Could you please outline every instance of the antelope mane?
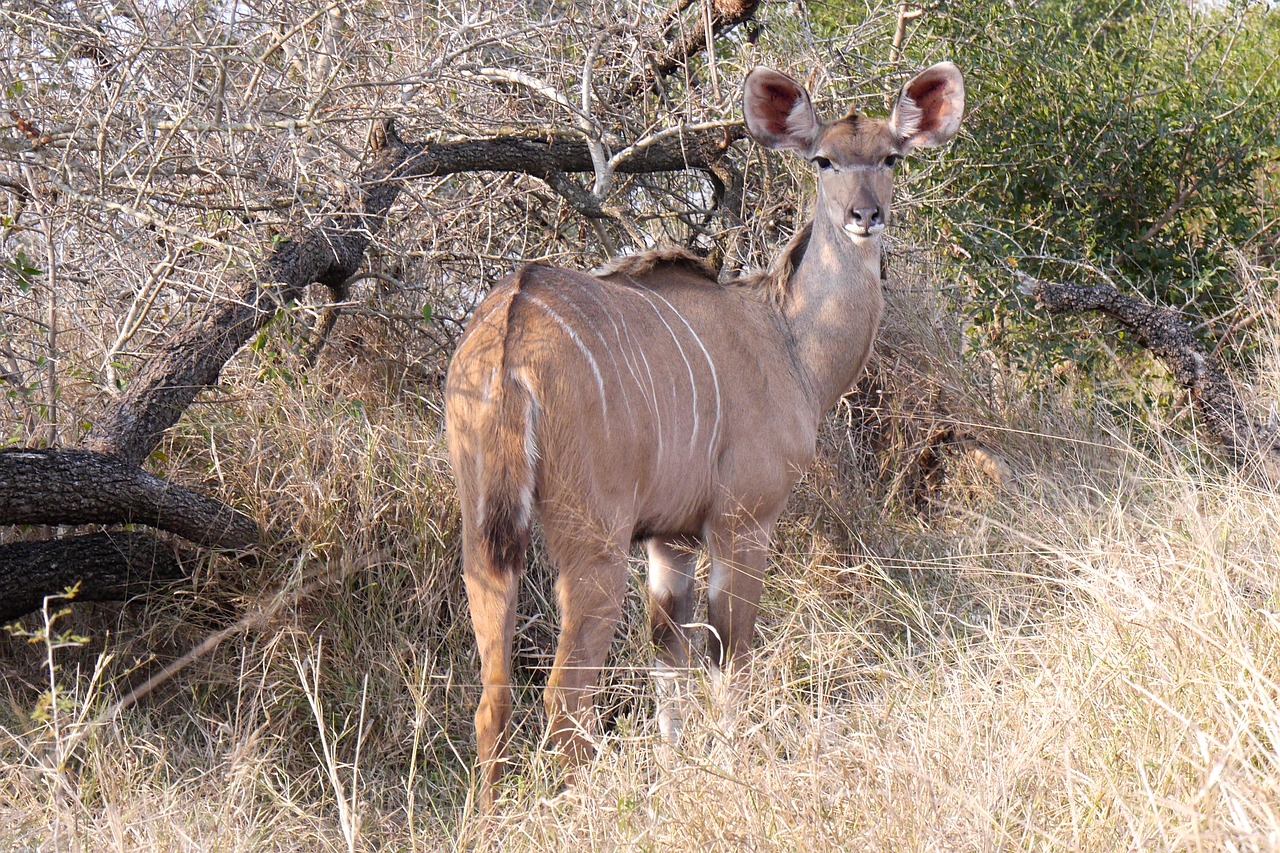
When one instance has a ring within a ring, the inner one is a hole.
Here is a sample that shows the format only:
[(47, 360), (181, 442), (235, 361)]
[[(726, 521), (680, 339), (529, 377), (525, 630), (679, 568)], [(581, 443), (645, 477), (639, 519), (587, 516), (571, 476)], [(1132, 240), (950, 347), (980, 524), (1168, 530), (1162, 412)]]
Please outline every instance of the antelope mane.
[[(632, 254), (613, 258), (592, 272), (596, 277), (607, 278), (617, 276), (649, 279), (648, 284), (653, 284), (653, 274), (664, 267), (675, 267), (708, 280), (708, 284), (719, 285), (719, 271), (711, 261), (678, 246), (664, 246)], [(741, 275), (723, 282), (724, 286), (746, 288), (760, 292), (777, 305), (784, 303), (789, 293), (789, 283), (807, 248), (812, 234), (812, 223), (808, 223), (795, 233), (775, 262), (769, 269)]]

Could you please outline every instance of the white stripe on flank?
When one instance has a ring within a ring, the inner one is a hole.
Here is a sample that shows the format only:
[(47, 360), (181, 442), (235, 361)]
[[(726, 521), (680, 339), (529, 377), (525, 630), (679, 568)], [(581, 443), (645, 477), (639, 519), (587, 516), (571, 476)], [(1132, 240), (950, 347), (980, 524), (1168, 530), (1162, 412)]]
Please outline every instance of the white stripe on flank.
[(643, 347), (637, 349), (649, 380), (650, 392), (645, 398), (651, 401), (654, 412), (658, 448), (657, 453), (657, 466), (661, 469), (664, 452), (664, 445), (662, 435), (662, 408), (657, 398), (656, 384)]
[(548, 305), (537, 297), (525, 291), (523, 295), (525, 299), (543, 309), (550, 318), (555, 321), (575, 344), (586, 358), (595, 377), (598, 387), (607, 437), (609, 437), (609, 423), (606, 394), (602, 376), (595, 358), (575, 330), (557, 313)]
[(644, 384), (635, 366), (636, 362), (634, 355), (637, 350), (625, 321), (625, 316), (619, 315), (618, 319), (621, 325), (620, 345), (625, 346), (624, 359), (630, 372), (646, 402), (652, 408), (653, 402), (649, 395), (652, 393), (652, 379), (650, 375), (650, 391), (646, 392)]
[[(625, 315), (621, 313), (617, 316), (621, 327), (620, 345), (623, 349), (624, 359), (646, 406), (653, 416), (657, 440), (656, 466), (661, 467), (664, 448), (662, 438), (662, 411), (657, 399), (657, 391), (655, 381), (642, 345), (638, 347), (625, 321)], [(643, 368), (648, 379), (647, 387), (637, 368), (637, 364)]]
[(665, 303), (688, 328), (688, 324), (668, 301), (655, 291), (648, 291), (637, 289), (636, 292), (648, 302), (658, 317), (671, 335), (684, 362), (689, 376), (692, 398), (693, 422), (689, 442), (690, 451), (694, 449), (699, 426), (699, 413), (697, 384), (689, 361), (678, 336), (663, 316), (657, 306), (649, 296), (651, 292)]
[[(602, 300), (595, 293), (591, 294), (614, 326), (624, 363), (636, 384), (647, 407), (655, 416), (656, 428), (660, 438), (661, 432), (660, 412), (656, 404), (656, 386), (642, 348), (637, 347), (625, 321), (625, 312), (619, 312), (616, 317), (605, 306)], [(649, 382), (648, 389), (637, 368), (636, 354), (640, 354)], [(627, 288), (626, 292), (630, 293), (631, 289)]]
[[(653, 290), (653, 294), (663, 301), (684, 324), (700, 348), (711, 372), (716, 400), (716, 420), (713, 426), (710, 447), (714, 447), (719, 432), (721, 420), (721, 396), (716, 369), (709, 353), (700, 337), (690, 324), (670, 302), (659, 293)], [(696, 405), (696, 392), (694, 399)]]
[[(617, 323), (608, 307), (592, 287), (584, 287), (583, 291), (595, 302), (601, 312), (613, 328), (618, 347), (611, 347), (599, 330), (595, 326), (585, 312), (578, 305), (570, 303), (583, 319), (599, 341), (604, 350), (608, 355), (615, 372), (618, 376), (618, 390), (622, 397), (627, 413), (628, 421), (634, 421), (634, 415), (629, 394), (625, 391), (626, 385), (622, 382), (621, 372), (615, 352), (621, 345), (621, 334)], [(634, 376), (634, 371), (628, 362), (627, 366)]]

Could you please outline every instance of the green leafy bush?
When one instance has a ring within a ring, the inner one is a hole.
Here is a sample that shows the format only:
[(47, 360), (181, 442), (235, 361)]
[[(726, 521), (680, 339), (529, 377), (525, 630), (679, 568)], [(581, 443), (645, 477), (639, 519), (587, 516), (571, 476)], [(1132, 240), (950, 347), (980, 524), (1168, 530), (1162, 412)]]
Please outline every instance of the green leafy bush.
[(1011, 354), (1045, 353), (1043, 335), (1033, 339), (1021, 312), (1011, 312), (1011, 262), (1036, 275), (1080, 280), (1092, 274), (1114, 274), (1157, 302), (1186, 310), (1195, 321), (1216, 319), (1238, 305), (1237, 278), (1230, 255), (1238, 249), (1263, 262), (1273, 262), (1277, 217), (1274, 168), (1280, 148), (1280, 14), (1267, 5), (1190, 4), (1185, 2), (1005, 2), (960, 0), (925, 13), (910, 47), (929, 59), (949, 54), (966, 70), (970, 93), (969, 139), (939, 167), (951, 173), (953, 196), (939, 219), (962, 256), (978, 330)]

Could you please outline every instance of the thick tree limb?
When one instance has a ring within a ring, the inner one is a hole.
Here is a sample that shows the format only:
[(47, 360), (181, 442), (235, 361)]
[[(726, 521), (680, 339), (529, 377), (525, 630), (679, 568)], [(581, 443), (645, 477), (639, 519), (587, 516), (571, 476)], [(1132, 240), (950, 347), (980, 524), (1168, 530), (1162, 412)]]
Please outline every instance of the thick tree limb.
[[(372, 237), (377, 234), (406, 180), (475, 171), (515, 171), (550, 180), (556, 173), (593, 171), (592, 159), (585, 141), (570, 138), (510, 136), (416, 144), (403, 143), (388, 120), (375, 135), (373, 155), (361, 181), (362, 211), (334, 216), (322, 226), (278, 247), (267, 259), (264, 279), (245, 281), (229, 299), (209, 313), (191, 319), (129, 383), (125, 391), (94, 426), (86, 440), (86, 447), (139, 466), (201, 391), (215, 385), (226, 362), (288, 302), (298, 299), (311, 283), (327, 284), (341, 300), (341, 285), (356, 272)], [(618, 172), (632, 174), (706, 168), (722, 159), (730, 145), (745, 135), (741, 124), (692, 128), (686, 133), (667, 133), (650, 144), (637, 144), (621, 152), (612, 165)]]
[(0, 523), (65, 525), (130, 523), (146, 525), (174, 533), (201, 546), (240, 549), (256, 546), (259, 541), (258, 527), (252, 519), (216, 500), (196, 494), (114, 458), (84, 450), (0, 450)]
[(0, 621), (12, 620), (40, 608), (45, 597), (78, 584), (75, 601), (116, 601), (151, 590), (160, 584), (183, 579), (186, 575), (172, 547), (148, 534), (114, 532), (93, 534), (40, 542), (18, 543), (0, 546)]
[(1197, 340), (1191, 329), (1176, 312), (1149, 304), (1105, 285), (1083, 285), (1043, 282), (1021, 273), (1015, 273), (1023, 291), (1051, 314), (1073, 314), (1096, 310), (1115, 320), (1166, 363), (1179, 384), (1190, 392), (1192, 401), (1204, 424), (1223, 444), (1233, 461), (1248, 474), (1260, 475), (1271, 488), (1280, 483), (1280, 458), (1275, 431), (1264, 427), (1250, 416), (1231, 381)]
[[(541, 178), (556, 173), (591, 173), (595, 168), (588, 145), (581, 138), (561, 136), (503, 135), (486, 138), (449, 140), (415, 146), (399, 178), (417, 178), (478, 171), (504, 171), (524, 173)], [(616, 171), (625, 174), (641, 174), (702, 169), (719, 162), (733, 143), (746, 137), (742, 122), (714, 122), (707, 124), (664, 131), (621, 150), (608, 164)]]

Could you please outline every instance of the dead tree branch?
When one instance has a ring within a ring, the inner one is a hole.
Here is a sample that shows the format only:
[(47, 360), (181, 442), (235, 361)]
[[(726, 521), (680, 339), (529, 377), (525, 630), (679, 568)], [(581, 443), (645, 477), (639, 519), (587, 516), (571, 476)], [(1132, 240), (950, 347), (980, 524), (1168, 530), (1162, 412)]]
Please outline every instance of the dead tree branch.
[(1249, 414), (1233, 383), (1199, 342), (1186, 322), (1175, 311), (1151, 305), (1136, 297), (1125, 295), (1108, 285), (1085, 285), (1043, 282), (1021, 273), (1015, 273), (1022, 290), (1051, 314), (1077, 314), (1096, 310), (1115, 320), (1161, 359), (1170, 369), (1179, 385), (1189, 391), (1193, 404), (1207, 429), (1221, 441), (1232, 461), (1248, 475), (1259, 476), (1270, 488), (1280, 483), (1280, 451), (1277, 447), (1275, 431), (1260, 424)]
[(182, 580), (187, 575), (172, 547), (145, 533), (112, 532), (69, 537), (50, 541), (21, 543), (0, 546), (0, 620), (9, 621), (40, 608), (45, 597), (75, 586), (75, 601), (117, 601), (151, 590), (164, 583)]
[(159, 354), (129, 383), (124, 393), (94, 426), (86, 441), (86, 447), (139, 466), (155, 448), (164, 432), (174, 424), (200, 392), (216, 383), (227, 361), (286, 304), (299, 298), (311, 283), (326, 284), (341, 301), (343, 283), (355, 273), (374, 234), (378, 232), (401, 187), (402, 169), (416, 150), (402, 143), (389, 123), (374, 138), (374, 152), (362, 182), (363, 210), (334, 216), (325, 225), (297, 239), (284, 242), (265, 260), (266, 275), (243, 283), (234, 296), (207, 314), (196, 316), (171, 338)]
[[(522, 172), (554, 183), (558, 174), (592, 172), (595, 166), (585, 140), (510, 135), (410, 145), (400, 139), (389, 120), (374, 135), (374, 152), (360, 184), (362, 211), (333, 216), (326, 224), (278, 247), (266, 260), (263, 279), (244, 282), (232, 297), (210, 313), (193, 318), (129, 384), (122, 395), (92, 429), (86, 447), (140, 465), (200, 392), (215, 385), (226, 362), (288, 302), (298, 299), (312, 282), (329, 286), (337, 300), (345, 298), (341, 285), (356, 272), (372, 239), (379, 232), (394, 201), (408, 180), (479, 171)], [(634, 174), (708, 168), (723, 158), (730, 145), (743, 137), (745, 131), (739, 123), (718, 123), (663, 134), (652, 143), (640, 142), (621, 151), (612, 164), (619, 173)]]
[(109, 456), (83, 450), (0, 450), (0, 520), (7, 524), (79, 525), (84, 524), (142, 524), (177, 534), (199, 546), (244, 550), (259, 544), (258, 527), (253, 520), (221, 502), (190, 491)]
[(759, 0), (703, 0), (711, 5), (709, 27), (702, 19), (681, 23), (681, 15), (690, 4), (680, 1), (667, 10), (649, 47), (651, 53), (644, 72), (630, 83), (622, 92), (619, 102), (632, 100), (687, 64), (690, 59), (705, 50), (708, 44), (735, 27), (752, 19), (759, 6)]

